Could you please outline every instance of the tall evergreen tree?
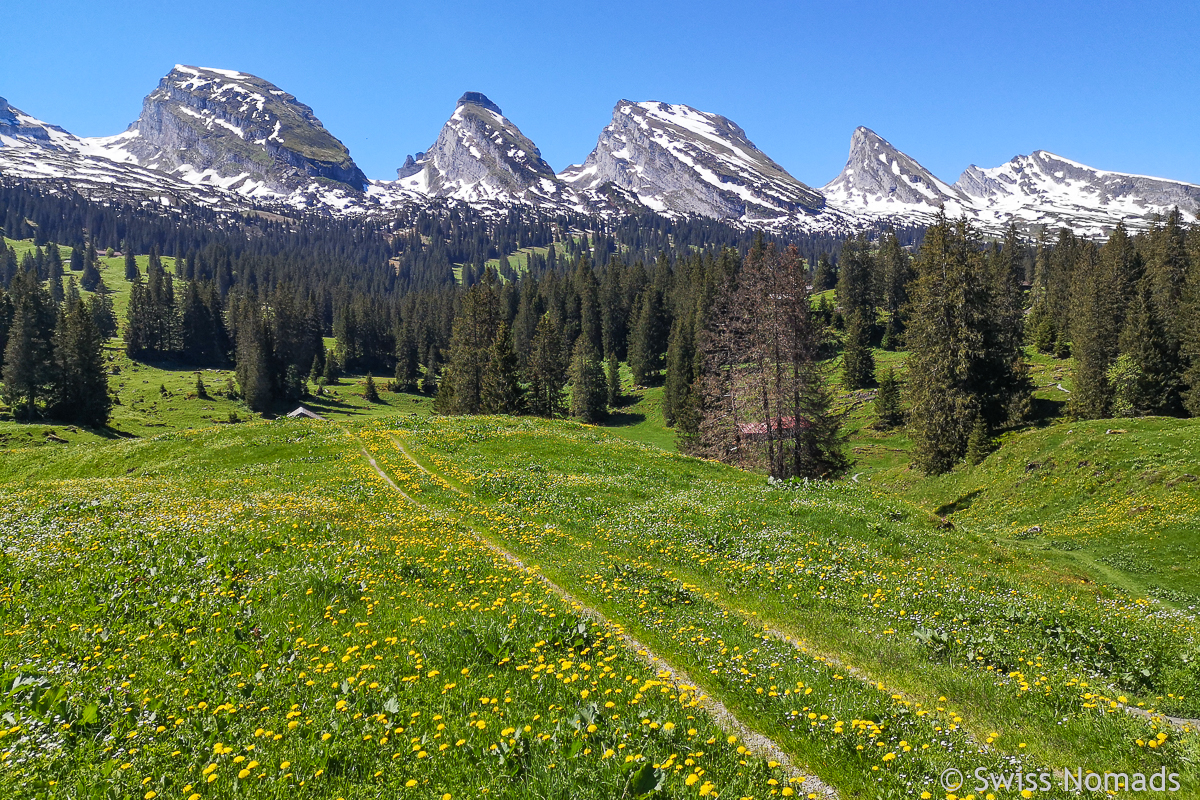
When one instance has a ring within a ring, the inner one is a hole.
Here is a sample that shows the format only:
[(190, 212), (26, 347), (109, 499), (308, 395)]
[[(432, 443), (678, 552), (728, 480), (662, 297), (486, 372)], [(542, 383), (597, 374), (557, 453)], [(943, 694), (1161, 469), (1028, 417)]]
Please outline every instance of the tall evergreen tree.
[(82, 274), (80, 278), (80, 284), (84, 290), (95, 291), (102, 281), (102, 278), (98, 270), (94, 259), (88, 259), (82, 268)]
[(610, 352), (607, 357), (606, 362), (607, 403), (610, 408), (616, 407), (620, 401), (621, 395), (621, 391), (620, 370), (618, 360), (615, 352)]
[(844, 244), (839, 262), (839, 270), (837, 286), (837, 300), (843, 315), (848, 320), (856, 312), (861, 315), (863, 323), (869, 332), (874, 326), (876, 313), (876, 274), (875, 261), (865, 234), (848, 239)]
[(92, 315), (95, 327), (102, 340), (106, 341), (115, 336), (118, 330), (118, 326), (111, 294), (101, 280), (95, 291), (87, 301), (89, 311)]
[(819, 256), (812, 278), (813, 291), (819, 293), (835, 288), (838, 282), (838, 274), (833, 264), (830, 254), (822, 252)]
[(843, 365), (842, 374), (844, 386), (850, 390), (867, 388), (874, 382), (875, 364), (874, 358), (870, 345), (870, 331), (860, 309), (855, 308), (850, 313), (847, 322), (843, 352)]
[(630, 340), (628, 345), (629, 363), (635, 385), (649, 385), (657, 381), (663, 365), (664, 345), (664, 328), (665, 318), (661, 294), (652, 286), (648, 286), (638, 298), (634, 320), (629, 334)]
[(1108, 416), (1112, 393), (1107, 374), (1116, 358), (1119, 330), (1118, 307), (1121, 299), (1119, 286), (1114, 284), (1113, 275), (1105, 269), (1100, 253), (1092, 243), (1085, 243), (1074, 269), (1076, 289), (1072, 301), (1072, 316), (1070, 327), (1073, 333), (1072, 348), (1074, 363), (1072, 374), (1072, 393), (1069, 399), (1070, 410), (1075, 416), (1085, 419), (1098, 419)]
[(900, 244), (894, 230), (889, 230), (882, 238), (878, 260), (878, 268), (882, 275), (883, 291), (883, 309), (887, 319), (882, 345), (885, 350), (894, 350), (899, 347), (905, 325), (903, 314), (908, 302), (908, 287), (913, 277), (910, 256)]
[(1120, 356), (1110, 369), (1109, 380), (1113, 388), (1112, 411), (1115, 416), (1134, 416), (1168, 413), (1175, 408), (1178, 397), (1177, 377), (1173, 365), (1174, 360), (1167, 337), (1154, 310), (1152, 280), (1146, 279), (1135, 293), (1126, 314), (1125, 323), (1118, 342)]
[(908, 331), (909, 361), (910, 428), (914, 439), (914, 464), (925, 473), (945, 473), (965, 455), (971, 432), (979, 420), (990, 428), (1004, 421), (1002, 412), (1023, 392), (1028, 397), (1028, 388), (1018, 374), (992, 374), (998, 365), (1008, 373), (1006, 361), (1012, 354), (990, 350), (999, 338), (994, 333), (995, 320), (988, 271), (972, 229), (965, 219), (952, 224), (942, 216), (928, 229), (916, 261), (917, 277), (911, 289), (910, 326)]
[(879, 382), (879, 386), (874, 403), (874, 407), (877, 419), (876, 427), (882, 430), (887, 430), (897, 427), (903, 423), (903, 413), (900, 387), (893, 368), (889, 367), (887, 372)]
[(236, 376), (242, 399), (251, 410), (262, 412), (269, 408), (274, 398), (274, 391), (270, 361), (272, 350), (267, 329), (255, 304), (249, 302), (244, 304), (237, 337)]
[(137, 280), (140, 276), (140, 272), (137, 265), (135, 256), (131, 248), (126, 243), (124, 257), (124, 272), (126, 280), (132, 282)]
[(564, 414), (563, 389), (567, 381), (567, 365), (563, 356), (562, 334), (547, 314), (539, 321), (532, 344), (532, 352), (526, 368), (526, 381), (528, 385), (527, 401), (529, 412), (536, 416), (550, 418)]
[(524, 393), (520, 383), (520, 376), (518, 360), (513, 349), (512, 332), (508, 324), (501, 322), (489, 352), (488, 362), (482, 377), (481, 406), (482, 412), (488, 414), (508, 414), (513, 415), (522, 413), (524, 405)]
[(570, 380), (572, 388), (571, 409), (572, 415), (584, 422), (595, 423), (607, 417), (607, 382), (599, 353), (596, 347), (581, 335), (576, 342), (570, 368)]
[(60, 318), (54, 338), (54, 354), (55, 370), (52, 405), (56, 417), (92, 427), (100, 427), (107, 423), (111, 407), (102, 349), (104, 339), (96, 328), (92, 312), (77, 296), (70, 302)]
[(664, 385), (663, 404), (664, 421), (669, 426), (674, 426), (679, 412), (691, 402), (691, 388), (695, 378), (694, 367), (696, 356), (695, 338), (694, 333), (695, 313), (689, 309), (683, 313), (676, 315), (671, 331), (668, 345), (666, 363), (666, 377)]
[(48, 294), (42, 287), (36, 270), (23, 272), (13, 283), (11, 297), (13, 309), (12, 323), (9, 328), (3, 363), (3, 381), (6, 401), (17, 415), (31, 421), (39, 413), (38, 400), (46, 397), (54, 379), (53, 350), (53, 335), (56, 316)]
[(488, 270), (482, 281), (471, 287), (464, 297), (459, 315), (455, 321), (451, 339), (450, 356), (439, 389), (436, 407), (440, 414), (479, 414), (482, 407), (483, 376), (499, 326), (499, 300), (494, 273)]

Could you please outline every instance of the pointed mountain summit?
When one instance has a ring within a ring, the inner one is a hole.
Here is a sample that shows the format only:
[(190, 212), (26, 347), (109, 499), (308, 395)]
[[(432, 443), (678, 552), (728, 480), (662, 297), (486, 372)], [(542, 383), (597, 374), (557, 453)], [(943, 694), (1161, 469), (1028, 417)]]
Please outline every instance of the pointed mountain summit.
[(266, 197), (327, 190), (362, 191), (368, 180), (351, 158), (347, 148), (326, 130), (311, 108), (280, 88), (256, 76), (229, 70), (177, 65), (144, 100), (141, 116), (122, 134), (93, 141), (114, 160), (132, 162), (171, 174), (193, 183), (217, 186), (251, 197)]
[(555, 195), (560, 188), (554, 172), (542, 158), (539, 149), (503, 113), (498, 105), (480, 92), (466, 92), (458, 101), (454, 113), (442, 128), (436, 141), (427, 151), (409, 157), (397, 173), (397, 182), (402, 188), (428, 195), (474, 201), (521, 198), (531, 192), (536, 195)]
[(884, 214), (896, 214), (912, 211), (934, 212), (945, 204), (949, 210), (963, 204), (965, 199), (961, 192), (941, 181), (916, 161), (868, 128), (860, 126), (853, 133), (847, 163), (839, 175), (822, 189), (831, 204), (849, 211), (863, 211)]
[(748, 140), (744, 131), (727, 118), (685, 106), (652, 101), (636, 103), (622, 99), (614, 110), (611, 123), (602, 130), (597, 145), (583, 165), (572, 165), (559, 176), (578, 191), (602, 192), (606, 184), (618, 187), (652, 210), (744, 221), (771, 220), (818, 212), (825, 205), (822, 194), (794, 178)]

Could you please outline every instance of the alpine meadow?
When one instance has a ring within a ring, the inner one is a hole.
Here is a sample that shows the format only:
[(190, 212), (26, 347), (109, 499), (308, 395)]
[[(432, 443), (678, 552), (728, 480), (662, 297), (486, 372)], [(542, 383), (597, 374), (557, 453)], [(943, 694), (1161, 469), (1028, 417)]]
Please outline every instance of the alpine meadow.
[(244, 72), (179, 64), (167, 71), (124, 133), (82, 137), (0, 101), (0, 799), (26, 800), (248, 800), (762, 798), (849, 800), (1200, 797), (1200, 185), (1094, 168), (1041, 149), (947, 183), (867, 127), (855, 128), (843, 171), (820, 187), (795, 178), (726, 117), (678, 103), (621, 100), (580, 162), (556, 171), (494, 100), (465, 91), (429, 147), (396, 157), (395, 178), (371, 179), (311, 107), (267, 79)]

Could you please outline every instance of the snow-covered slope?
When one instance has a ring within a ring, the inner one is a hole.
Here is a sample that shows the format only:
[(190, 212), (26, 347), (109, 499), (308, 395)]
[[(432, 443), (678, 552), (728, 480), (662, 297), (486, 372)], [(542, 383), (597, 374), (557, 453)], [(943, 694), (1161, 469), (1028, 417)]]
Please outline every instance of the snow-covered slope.
[(396, 180), (368, 181), (341, 142), (326, 130), (310, 108), (269, 82), (243, 72), (178, 65), (146, 96), (141, 115), (123, 134), (84, 139), (0, 101), (0, 176), (67, 184), (93, 197), (170, 205), (197, 203), (220, 209), (310, 209), (339, 214), (386, 214), (397, 208), (436, 203), (465, 203), (484, 210), (521, 202), (551, 209), (594, 212), (614, 218), (648, 209), (669, 215), (699, 215), (762, 228), (842, 233), (885, 225), (920, 226), (944, 210), (951, 218), (965, 214), (988, 232), (1000, 232), (1014, 219), (1022, 229), (1065, 226), (1084, 236), (1103, 237), (1120, 221), (1133, 230), (1147, 227), (1177, 205), (1188, 221), (1200, 218), (1200, 185), (1100, 170), (1040, 150), (989, 170), (971, 166), (951, 186), (872, 131), (860, 127), (853, 132), (846, 168), (819, 192), (796, 179), (751, 143), (740, 126), (718, 115), (660, 102), (619, 102), (587, 160), (555, 175), (536, 147), (484, 94), (466, 92), (431, 148), (404, 163)]
[(997, 168), (981, 169), (973, 165), (963, 172), (954, 187), (968, 197), (979, 220), (985, 224), (1003, 223), (1011, 218), (1024, 225), (1067, 226), (1084, 235), (1102, 236), (1121, 221), (1134, 230), (1148, 226), (1155, 216), (1164, 216), (1177, 206), (1190, 221), (1200, 215), (1200, 186), (1158, 178), (1099, 170), (1039, 149), (1030, 155), (1018, 156)]
[(603, 129), (595, 148), (582, 165), (572, 165), (558, 176), (579, 192), (601, 191), (608, 183), (628, 193), (645, 206), (660, 212), (700, 215), (748, 223), (791, 220), (819, 213), (825, 204), (821, 194), (794, 178), (750, 142), (741, 128), (724, 117), (685, 106), (652, 101), (636, 103), (624, 100), (617, 104), (610, 124)]
[(847, 163), (838, 177), (822, 188), (828, 204), (851, 212), (865, 212), (887, 216), (933, 216), (944, 206), (951, 213), (964, 205), (968, 200), (959, 190), (944, 183), (913, 159), (868, 128), (860, 127), (853, 132)]
[(527, 199), (543, 201), (562, 196), (562, 186), (534, 143), (524, 136), (517, 126), (504, 116), (499, 106), (479, 92), (467, 92), (458, 100), (454, 113), (442, 128), (436, 141), (427, 151), (409, 157), (397, 173), (396, 185), (407, 190), (434, 197), (448, 197), (468, 201), (510, 201)]
[(127, 162), (169, 173), (188, 183), (219, 187), (251, 198), (274, 199), (316, 194), (342, 195), (363, 190), (367, 181), (342, 143), (330, 134), (307, 106), (273, 84), (255, 76), (229, 70), (177, 65), (144, 100), (142, 114), (126, 131), (113, 137), (85, 140), (88, 145), (113, 160)]
[(239, 204), (237, 198), (215, 187), (192, 185), (164, 173), (124, 161), (114, 161), (108, 151), (94, 140), (80, 139), (60, 127), (39, 120), (13, 107), (0, 97), (0, 174), (9, 177), (68, 184), (78, 191), (93, 197), (129, 201), (148, 201), (171, 205), (195, 203), (221, 209), (233, 208)]
[(869, 129), (860, 127), (853, 133), (848, 161), (840, 175), (822, 189), (830, 206), (856, 219), (861, 223), (926, 224), (942, 209), (950, 218), (965, 215), (987, 232), (999, 232), (1012, 221), (1023, 229), (1068, 227), (1083, 236), (1104, 237), (1121, 221), (1130, 229), (1143, 229), (1178, 206), (1187, 218), (1194, 219), (1200, 211), (1200, 187), (1180, 182), (1098, 170), (1044, 151), (1016, 157), (1002, 166), (988, 169), (971, 166), (950, 186)]

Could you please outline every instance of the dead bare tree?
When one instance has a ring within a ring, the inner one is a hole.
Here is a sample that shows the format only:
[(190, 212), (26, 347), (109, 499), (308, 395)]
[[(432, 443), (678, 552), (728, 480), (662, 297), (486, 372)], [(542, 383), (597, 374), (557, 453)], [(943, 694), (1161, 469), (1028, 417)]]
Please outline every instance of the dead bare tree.
[(804, 264), (794, 246), (782, 251), (759, 240), (747, 255), (740, 272), (731, 278), (717, 295), (702, 344), (700, 454), (739, 465), (766, 468), (775, 478), (829, 476), (847, 468), (840, 416), (831, 411), (831, 400), (817, 356), (823, 332), (813, 318)]

